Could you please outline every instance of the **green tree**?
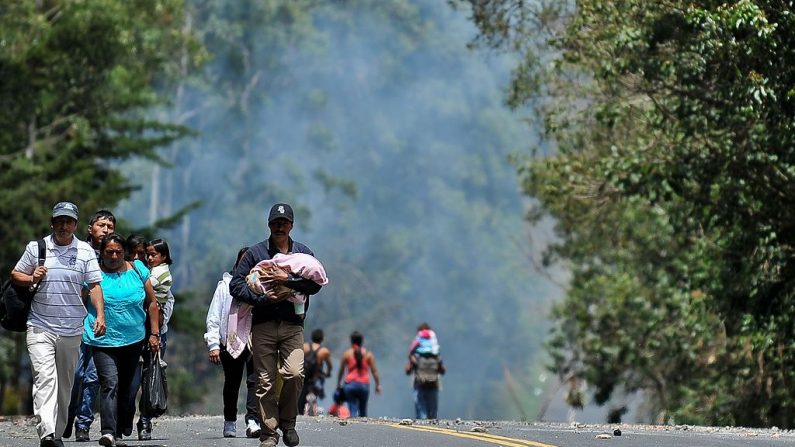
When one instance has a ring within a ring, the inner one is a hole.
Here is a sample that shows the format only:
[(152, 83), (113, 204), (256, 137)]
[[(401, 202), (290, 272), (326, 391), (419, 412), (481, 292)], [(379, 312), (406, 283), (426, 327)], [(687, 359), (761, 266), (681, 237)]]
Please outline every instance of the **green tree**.
[[(163, 233), (174, 249), (177, 287), (194, 289), (196, 301), (176, 302), (199, 319), (206, 310), (221, 272), (230, 268), (238, 248), (261, 240), (268, 235), (264, 212), (277, 200), (291, 201), (296, 207), (295, 239), (308, 243), (328, 268), (331, 282), (311, 303), (306, 328), (322, 327), (337, 356), (353, 329), (362, 330), (379, 360), (387, 386), (399, 391), (373, 402), (375, 414), (411, 415), (411, 398), (402, 369), (408, 345), (418, 323), (427, 319), (440, 333), (450, 371), (460, 370), (445, 381), (446, 409), (464, 417), (521, 418), (502, 379), (509, 370), (519, 379), (515, 388), (522, 404), (532, 408), (536, 399), (527, 389), (535, 384), (538, 344), (544, 326), (538, 320), (545, 290), (525, 267), (523, 244), (514, 237), (525, 229), (514, 174), (505, 158), (527, 132), (502, 102), (497, 79), (510, 69), (503, 57), (487, 62), (464, 47), (475, 28), (444, 3), (406, 0), (333, 2), (231, 1), (189, 2), (192, 25), (212, 57), (206, 68), (185, 83), (185, 123), (201, 133), (195, 140), (181, 142), (173, 169), (162, 169), (157, 184), (143, 162), (133, 169), (144, 189), (123, 205), (121, 215), (130, 215), (149, 206), (155, 186), (162, 202), (187, 203), (200, 196), (204, 203), (178, 231)], [(221, 375), (203, 359), (193, 365), (195, 383), (217, 383)], [(201, 337), (180, 332), (181, 313), (175, 317), (175, 329), (200, 351)], [(175, 364), (188, 364), (191, 350), (180, 340)], [(204, 408), (199, 401), (189, 410), (206, 411), (214, 402), (210, 398)], [(473, 356), (482, 360), (470, 366)]]
[[(573, 272), (568, 296), (555, 312), (556, 328), (550, 343), (556, 371), (577, 385), (584, 380), (593, 387), (595, 402), (602, 404), (617, 392), (645, 391), (653, 414), (666, 421), (789, 427), (795, 426), (795, 395), (791, 387), (795, 359), (790, 338), (793, 328), (793, 178), (795, 174), (792, 120), (794, 70), (778, 63), (793, 51), (793, 17), (787, 6), (770, 1), (709, 2), (586, 1), (560, 7), (537, 2), (496, 0), (467, 2), (481, 31), (481, 43), (519, 51), (524, 56), (510, 88), (512, 104), (532, 104), (548, 138), (536, 149), (548, 156), (519, 162), (526, 193), (538, 199), (537, 217), (546, 213), (556, 218), (560, 242), (549, 248), (549, 262), (564, 262)], [(571, 404), (583, 403), (574, 392)]]
[[(111, 207), (131, 193), (134, 187), (119, 168), (118, 162), (133, 157), (159, 159), (156, 149), (187, 135), (187, 129), (169, 122), (154, 120), (146, 113), (152, 107), (163, 104), (165, 98), (157, 93), (171, 83), (175, 62), (171, 54), (192, 38), (182, 30), (182, 2), (178, 0), (149, 0), (137, 2), (102, 0), (88, 2), (61, 0), (5, 2), (0, 6), (0, 97), (3, 106), (0, 111), (0, 234), (4, 235), (0, 249), (0, 271), (9, 272), (20, 255), (25, 242), (47, 233), (51, 206), (62, 199), (77, 203), (84, 216), (101, 207)], [(17, 339), (15, 357), (18, 366), (25, 346)], [(17, 369), (14, 378), (24, 377)]]

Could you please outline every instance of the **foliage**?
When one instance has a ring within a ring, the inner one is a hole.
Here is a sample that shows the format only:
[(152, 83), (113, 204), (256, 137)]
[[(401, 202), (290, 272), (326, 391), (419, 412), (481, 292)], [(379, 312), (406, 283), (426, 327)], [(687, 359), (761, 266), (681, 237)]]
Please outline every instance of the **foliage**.
[(532, 104), (549, 137), (537, 149), (552, 150), (548, 157), (520, 162), (525, 192), (539, 200), (536, 216), (548, 213), (556, 218), (559, 242), (548, 251), (549, 262), (565, 262), (573, 274), (567, 298), (555, 311), (556, 327), (549, 346), (559, 375), (583, 379), (593, 386), (595, 402), (602, 404), (616, 393), (643, 390), (661, 419), (670, 422), (795, 427), (795, 395), (791, 389), (795, 359), (791, 341), (793, 326), (793, 197), (791, 185), (795, 176), (793, 136), (793, 68), (779, 63), (792, 53), (795, 20), (788, 6), (774, 1), (583, 1), (562, 6), (509, 0), (469, 1), (483, 43), (521, 51), (526, 62), (517, 69), (511, 89), (513, 104)]
[[(164, 233), (176, 255), (174, 266), (176, 288), (192, 287), (196, 299), (176, 304), (205, 311), (221, 273), (229, 269), (238, 248), (267, 238), (265, 211), (276, 201), (290, 201), (296, 208), (295, 240), (307, 243), (325, 264), (332, 282), (311, 302), (306, 328), (322, 327), (335, 354), (335, 365), (352, 329), (362, 330), (381, 364), (385, 386), (384, 398), (373, 401), (373, 414), (412, 415), (411, 398), (402, 369), (408, 344), (419, 321), (428, 320), (440, 334), (450, 370), (465, 371), (445, 379), (448, 412), (467, 417), (511, 418), (517, 413), (504, 395), (503, 371), (510, 370), (523, 379), (534, 366), (542, 327), (537, 318), (546, 292), (525, 268), (523, 245), (515, 235), (523, 230), (521, 200), (507, 156), (526, 132), (501, 101), (498, 80), (510, 66), (498, 57), (486, 62), (463, 47), (474, 27), (442, 2), (360, 0), (347, 2), (199, 0), (187, 3), (190, 23), (212, 57), (204, 70), (184, 76), (181, 93), (163, 113), (186, 118), (184, 124), (200, 132), (200, 137), (171, 146), (159, 154), (176, 168), (158, 171), (140, 160), (126, 166), (143, 188), (119, 209), (124, 216), (157, 204), (158, 213), (200, 197), (205, 206), (191, 212), (178, 229)], [(196, 366), (195, 383), (207, 383), (216, 377), (199, 371)], [(512, 339), (529, 343), (505, 343), (506, 331)], [(474, 354), (484, 360), (468, 367)]]
[[(158, 161), (157, 147), (172, 143), (188, 133), (185, 127), (150, 118), (147, 110), (166, 101), (154, 87), (164, 89), (169, 85), (174, 63), (173, 52), (189, 43), (192, 38), (181, 29), (183, 7), (181, 0), (146, 0), (137, 2), (57, 0), (5, 2), (0, 6), (0, 79), (0, 172), (0, 234), (4, 235), (0, 249), (0, 271), (9, 272), (19, 257), (26, 242), (48, 232), (51, 206), (62, 199), (77, 202), (83, 217), (101, 207), (111, 207), (135, 189), (119, 168), (118, 162), (133, 157), (143, 157)], [(16, 363), (20, 364), (24, 345), (17, 342)]]

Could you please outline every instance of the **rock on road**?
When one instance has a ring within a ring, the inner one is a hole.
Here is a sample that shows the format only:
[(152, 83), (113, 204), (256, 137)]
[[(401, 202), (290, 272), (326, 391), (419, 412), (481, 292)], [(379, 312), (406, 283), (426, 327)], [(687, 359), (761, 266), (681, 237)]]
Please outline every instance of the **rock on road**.
[[(753, 429), (680, 426), (564, 424), (544, 423), (451, 421), (443, 420), (436, 423), (406, 419), (353, 419), (345, 421), (323, 416), (317, 417), (299, 417), (297, 428), (303, 447), (324, 446), (331, 447), (358, 446), (413, 447), (418, 446), (461, 447), (494, 446), (521, 447), (673, 447), (685, 446), (724, 447), (772, 447), (795, 446), (795, 432), (775, 429)], [(258, 440), (246, 438), (242, 420), (238, 421), (239, 438), (223, 438), (221, 434), (222, 416), (186, 416), (181, 417), (165, 417), (156, 419), (152, 441), (138, 441), (135, 436), (124, 441), (131, 447), (258, 447)], [(35, 420), (29, 417), (0, 417), (0, 447), (35, 447), (39, 445), (35, 432)], [(72, 438), (64, 440), (67, 447), (96, 446), (99, 435), (99, 420), (92, 425), (91, 442), (77, 443)]]

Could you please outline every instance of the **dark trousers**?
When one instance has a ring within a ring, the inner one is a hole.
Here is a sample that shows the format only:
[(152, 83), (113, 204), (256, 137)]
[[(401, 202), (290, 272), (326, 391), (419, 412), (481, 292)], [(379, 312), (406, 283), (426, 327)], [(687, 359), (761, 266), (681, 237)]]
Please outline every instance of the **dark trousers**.
[(245, 418), (246, 422), (253, 420), (259, 424), (259, 418), (257, 412), (256, 379), (251, 353), (247, 347), (236, 359), (229, 354), (223, 345), (220, 352), (221, 363), (224, 373), (223, 396), (224, 421), (237, 421), (237, 405), (240, 386), (244, 371), (246, 372), (246, 384), (247, 388), (246, 401), (246, 413)]
[(135, 396), (132, 391), (133, 380), (139, 358), (141, 354), (143, 341), (122, 347), (93, 347), (93, 355), (100, 382), (100, 408), (101, 434), (112, 434), (118, 438), (124, 433), (131, 431), (133, 418), (135, 413)]
[(414, 391), (415, 393), (415, 410), (417, 419), (437, 419), (438, 399), (439, 387), (430, 387), (424, 388), (417, 386)]

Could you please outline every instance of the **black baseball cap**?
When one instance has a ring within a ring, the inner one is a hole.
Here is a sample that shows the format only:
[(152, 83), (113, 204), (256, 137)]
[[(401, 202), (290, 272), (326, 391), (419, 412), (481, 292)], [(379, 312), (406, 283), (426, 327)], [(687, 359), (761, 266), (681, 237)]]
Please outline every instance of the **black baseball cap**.
[(270, 223), (276, 219), (282, 218), (286, 219), (292, 223), (294, 220), (294, 216), (292, 207), (288, 204), (284, 203), (276, 203), (270, 210), (268, 219), (268, 223)]

